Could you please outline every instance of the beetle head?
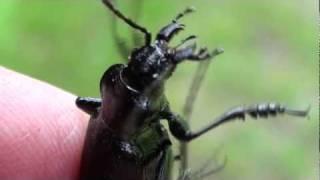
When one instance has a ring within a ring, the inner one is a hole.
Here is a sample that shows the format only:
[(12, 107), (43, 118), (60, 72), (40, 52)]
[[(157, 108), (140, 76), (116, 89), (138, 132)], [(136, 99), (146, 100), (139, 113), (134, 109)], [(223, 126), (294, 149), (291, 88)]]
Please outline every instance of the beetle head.
[(144, 46), (140, 48), (133, 51), (130, 56), (130, 61), (128, 65), (128, 69), (133, 77), (140, 79), (139, 81), (145, 85), (150, 85), (150, 83), (156, 82), (161, 83), (170, 77), (175, 68), (175, 63), (174, 65), (168, 56), (168, 52), (167, 54), (168, 49), (167, 47), (158, 45), (159, 44), (153, 44), (155, 45)]

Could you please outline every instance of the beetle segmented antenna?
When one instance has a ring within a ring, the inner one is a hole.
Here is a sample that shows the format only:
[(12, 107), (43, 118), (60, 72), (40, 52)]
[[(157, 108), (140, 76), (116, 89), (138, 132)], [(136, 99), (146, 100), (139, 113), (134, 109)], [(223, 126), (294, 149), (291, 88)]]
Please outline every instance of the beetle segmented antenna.
[(126, 17), (117, 9), (116, 9), (110, 1), (111, 0), (102, 0), (102, 1), (115, 15), (121, 19), (130, 26), (135, 29), (136, 29), (145, 34), (145, 45), (149, 45), (151, 42), (151, 33), (148, 32), (147, 29), (139, 25), (130, 19)]

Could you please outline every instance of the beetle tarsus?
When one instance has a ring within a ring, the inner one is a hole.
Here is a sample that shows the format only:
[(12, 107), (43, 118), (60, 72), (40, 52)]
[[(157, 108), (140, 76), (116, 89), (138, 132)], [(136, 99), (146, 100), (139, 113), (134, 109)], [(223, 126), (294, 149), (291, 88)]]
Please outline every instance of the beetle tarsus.
[(221, 48), (217, 48), (215, 49), (210, 53), (207, 48), (201, 48), (198, 50), (196, 50), (196, 45), (194, 44), (191, 45), (186, 47), (182, 49), (177, 50), (174, 55), (173, 57), (173, 61), (176, 63), (179, 63), (183, 61), (184, 60), (198, 61), (207, 60), (213, 58), (218, 55), (224, 52), (225, 51)]
[(285, 109), (285, 113), (291, 115), (304, 117), (309, 115), (308, 114), (311, 108), (311, 105), (310, 105), (305, 109), (307, 110), (301, 110), (303, 111), (299, 110)]

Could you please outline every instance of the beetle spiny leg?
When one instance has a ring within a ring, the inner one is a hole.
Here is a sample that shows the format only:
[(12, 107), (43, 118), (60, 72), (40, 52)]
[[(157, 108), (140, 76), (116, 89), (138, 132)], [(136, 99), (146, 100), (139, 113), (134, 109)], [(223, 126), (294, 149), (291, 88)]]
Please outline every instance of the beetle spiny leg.
[(300, 117), (304, 117), (308, 115), (308, 110), (289, 110), (284, 106), (277, 103), (262, 103), (257, 105), (249, 106), (239, 106), (232, 109), (226, 112), (220, 116), (214, 121), (208, 125), (201, 129), (193, 133), (188, 127), (184, 125), (185, 120), (181, 116), (174, 114), (170, 111), (164, 112), (163, 117), (168, 120), (170, 132), (178, 139), (182, 141), (189, 141), (200, 136), (208, 131), (228, 122), (236, 121), (234, 120), (238, 119), (245, 120), (247, 114), (248, 115), (254, 118), (266, 118), (270, 115), (274, 116), (280, 114), (286, 114)]
[(187, 58), (189, 60), (197, 60), (195, 61), (203, 60), (207, 60), (216, 56), (224, 52), (223, 49), (219, 48), (214, 49), (210, 54), (207, 49), (208, 48), (202, 48), (196, 53), (194, 53)]

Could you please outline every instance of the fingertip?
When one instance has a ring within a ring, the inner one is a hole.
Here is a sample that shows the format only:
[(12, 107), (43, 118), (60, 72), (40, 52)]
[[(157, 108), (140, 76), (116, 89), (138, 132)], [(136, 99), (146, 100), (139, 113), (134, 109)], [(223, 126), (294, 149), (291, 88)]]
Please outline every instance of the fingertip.
[(45, 179), (49, 177), (52, 179), (75, 179), (78, 173), (83, 142), (88, 120), (88, 115), (79, 110), (75, 105), (75, 96), (62, 90), (45, 83), (0, 67), (0, 96), (1, 94), (0, 103), (0, 126), (2, 130), (0, 133), (0, 177), (17, 178), (31, 177), (33, 179)]

